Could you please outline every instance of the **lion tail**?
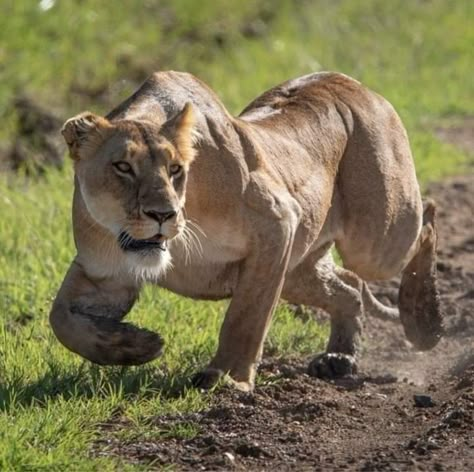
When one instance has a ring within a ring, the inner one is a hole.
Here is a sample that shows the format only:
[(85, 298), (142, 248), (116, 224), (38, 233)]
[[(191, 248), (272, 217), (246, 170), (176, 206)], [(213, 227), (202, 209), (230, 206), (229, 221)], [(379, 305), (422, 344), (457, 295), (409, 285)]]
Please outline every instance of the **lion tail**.
[(385, 321), (398, 322), (400, 318), (398, 309), (387, 306), (378, 301), (375, 297), (371, 292), (366, 282), (364, 282), (362, 290), (362, 299), (365, 312), (369, 315), (374, 317)]

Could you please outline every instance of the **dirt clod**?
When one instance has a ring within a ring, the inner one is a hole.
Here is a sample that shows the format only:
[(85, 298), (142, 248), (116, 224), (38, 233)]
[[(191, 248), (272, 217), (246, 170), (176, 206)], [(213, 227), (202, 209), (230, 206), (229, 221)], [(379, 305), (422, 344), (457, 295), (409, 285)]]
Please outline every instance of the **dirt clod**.
[(419, 395), (414, 395), (414, 402), (416, 407), (425, 408), (427, 408), (435, 406), (435, 404), (431, 396), (427, 395), (421, 395), (417, 394)]

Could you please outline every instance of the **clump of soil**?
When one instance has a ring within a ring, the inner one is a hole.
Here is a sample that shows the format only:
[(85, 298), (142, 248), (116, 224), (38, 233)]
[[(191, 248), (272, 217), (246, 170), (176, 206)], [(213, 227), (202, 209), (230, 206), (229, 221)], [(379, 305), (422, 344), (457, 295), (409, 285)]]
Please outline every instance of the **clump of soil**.
[[(156, 469), (172, 464), (179, 470), (358, 470), (363, 471), (474, 470), (474, 241), (472, 231), (474, 200), (474, 176), (470, 175), (431, 185), (429, 192), (439, 206), (439, 283), (442, 305), (446, 315), (446, 336), (432, 352), (416, 353), (406, 340), (400, 325), (373, 319), (367, 319), (365, 351), (360, 375), (329, 382), (309, 377), (306, 373), (307, 359), (266, 359), (260, 369), (262, 383), (257, 386), (253, 394), (243, 394), (225, 388), (213, 394), (213, 404), (208, 410), (197, 413), (160, 416), (149, 419), (150, 425), (163, 431), (162, 438), (123, 440), (115, 433), (127, 427), (126, 418), (116, 416), (104, 425), (103, 435), (94, 445), (93, 454), (118, 456)], [(397, 302), (398, 280), (373, 285), (371, 290), (388, 304)], [(173, 432), (190, 426), (196, 433), (187, 438)]]

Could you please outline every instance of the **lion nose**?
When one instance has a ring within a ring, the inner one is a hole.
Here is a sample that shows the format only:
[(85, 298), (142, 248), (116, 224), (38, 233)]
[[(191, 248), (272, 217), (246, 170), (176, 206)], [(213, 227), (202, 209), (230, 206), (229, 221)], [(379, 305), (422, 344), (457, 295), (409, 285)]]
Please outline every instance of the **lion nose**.
[(176, 211), (173, 210), (165, 212), (162, 212), (154, 210), (147, 210), (149, 211), (144, 211), (145, 214), (156, 221), (160, 224), (162, 224), (166, 221), (172, 218), (176, 215)]

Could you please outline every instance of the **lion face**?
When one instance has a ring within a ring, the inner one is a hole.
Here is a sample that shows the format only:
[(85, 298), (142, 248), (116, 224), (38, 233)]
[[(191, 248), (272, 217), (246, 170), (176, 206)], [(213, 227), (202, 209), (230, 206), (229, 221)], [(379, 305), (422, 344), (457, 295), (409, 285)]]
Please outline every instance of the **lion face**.
[(194, 119), (191, 105), (187, 104), (180, 113), (159, 128), (147, 123), (126, 120), (111, 122), (104, 118), (86, 112), (67, 121), (62, 131), (74, 162), (75, 173), (86, 208), (94, 220), (113, 234), (123, 252), (149, 256), (167, 251), (168, 242), (182, 233), (186, 223), (184, 208), (187, 175), (194, 156), (192, 141)]

